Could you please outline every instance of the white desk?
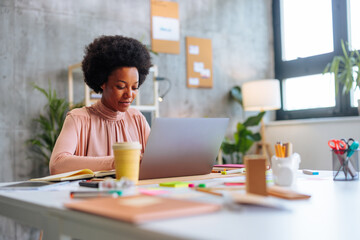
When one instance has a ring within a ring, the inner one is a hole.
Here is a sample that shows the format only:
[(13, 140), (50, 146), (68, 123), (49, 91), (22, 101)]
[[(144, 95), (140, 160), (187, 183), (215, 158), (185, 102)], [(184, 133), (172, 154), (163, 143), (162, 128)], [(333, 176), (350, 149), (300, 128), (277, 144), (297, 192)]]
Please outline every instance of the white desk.
[[(58, 191), (0, 191), (0, 214), (11, 218), (22, 223), (44, 230), (44, 239), (61, 239), (64, 235), (82, 239), (204, 239), (321, 239), (358, 239), (360, 234), (360, 181), (341, 182), (332, 180), (330, 172), (320, 172), (320, 176), (311, 176), (299, 174), (296, 190), (313, 195), (309, 200), (299, 200), (295, 201), (279, 200), (288, 210), (267, 209), (256, 207), (244, 206), (234, 211), (226, 207), (221, 211), (209, 214), (152, 222), (136, 226), (122, 222), (80, 212), (68, 210), (63, 207), (63, 202), (74, 201), (70, 199), (68, 190)], [(221, 202), (222, 198), (204, 193), (200, 193), (204, 201)]]

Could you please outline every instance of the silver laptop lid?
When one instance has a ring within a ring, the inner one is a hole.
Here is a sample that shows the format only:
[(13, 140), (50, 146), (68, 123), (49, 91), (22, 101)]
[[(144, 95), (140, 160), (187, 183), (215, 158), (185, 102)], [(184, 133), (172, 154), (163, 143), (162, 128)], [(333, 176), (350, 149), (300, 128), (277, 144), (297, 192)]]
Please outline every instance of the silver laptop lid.
[(206, 174), (210, 173), (214, 164), (226, 131), (229, 119), (227, 118), (156, 118), (151, 128), (151, 131), (140, 167), (139, 179), (147, 179), (171, 177), (195, 175)]

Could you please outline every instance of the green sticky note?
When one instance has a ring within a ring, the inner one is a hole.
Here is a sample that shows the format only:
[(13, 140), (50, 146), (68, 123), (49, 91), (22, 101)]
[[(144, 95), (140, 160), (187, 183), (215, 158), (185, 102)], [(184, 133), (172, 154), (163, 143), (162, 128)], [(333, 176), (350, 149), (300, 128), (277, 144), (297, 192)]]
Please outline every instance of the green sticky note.
[(176, 181), (172, 182), (168, 182), (160, 183), (159, 186), (166, 187), (172, 187), (176, 188), (181, 187), (188, 187), (188, 183), (184, 182)]

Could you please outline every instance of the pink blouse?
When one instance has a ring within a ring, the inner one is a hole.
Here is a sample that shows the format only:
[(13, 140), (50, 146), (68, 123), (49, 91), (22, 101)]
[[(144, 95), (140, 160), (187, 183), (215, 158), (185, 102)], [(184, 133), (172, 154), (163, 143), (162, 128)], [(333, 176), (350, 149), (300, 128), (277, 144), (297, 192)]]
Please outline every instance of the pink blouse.
[(115, 142), (129, 142), (138, 141), (142, 146), (142, 154), (143, 154), (150, 131), (150, 128), (144, 116), (136, 109), (130, 108), (125, 112), (115, 112), (105, 106), (100, 101), (89, 107), (74, 109), (68, 113), (61, 132), (57, 140), (52, 153), (49, 165), (51, 174), (56, 174), (81, 169), (88, 168), (94, 171), (114, 169), (114, 162), (112, 146)]

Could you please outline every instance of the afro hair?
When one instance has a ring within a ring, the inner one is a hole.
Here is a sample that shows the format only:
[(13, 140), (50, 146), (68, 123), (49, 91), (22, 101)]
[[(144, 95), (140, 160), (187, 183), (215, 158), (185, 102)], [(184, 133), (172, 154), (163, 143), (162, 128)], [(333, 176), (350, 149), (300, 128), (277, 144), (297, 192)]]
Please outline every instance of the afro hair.
[(115, 69), (123, 67), (136, 67), (139, 74), (139, 86), (144, 82), (149, 72), (149, 68), (152, 66), (149, 52), (145, 46), (136, 39), (116, 35), (114, 36), (101, 36), (97, 38), (85, 48), (85, 55), (82, 64), (82, 68), (84, 75), (84, 82), (97, 93), (101, 93), (102, 91), (101, 86), (108, 81), (108, 77)]

